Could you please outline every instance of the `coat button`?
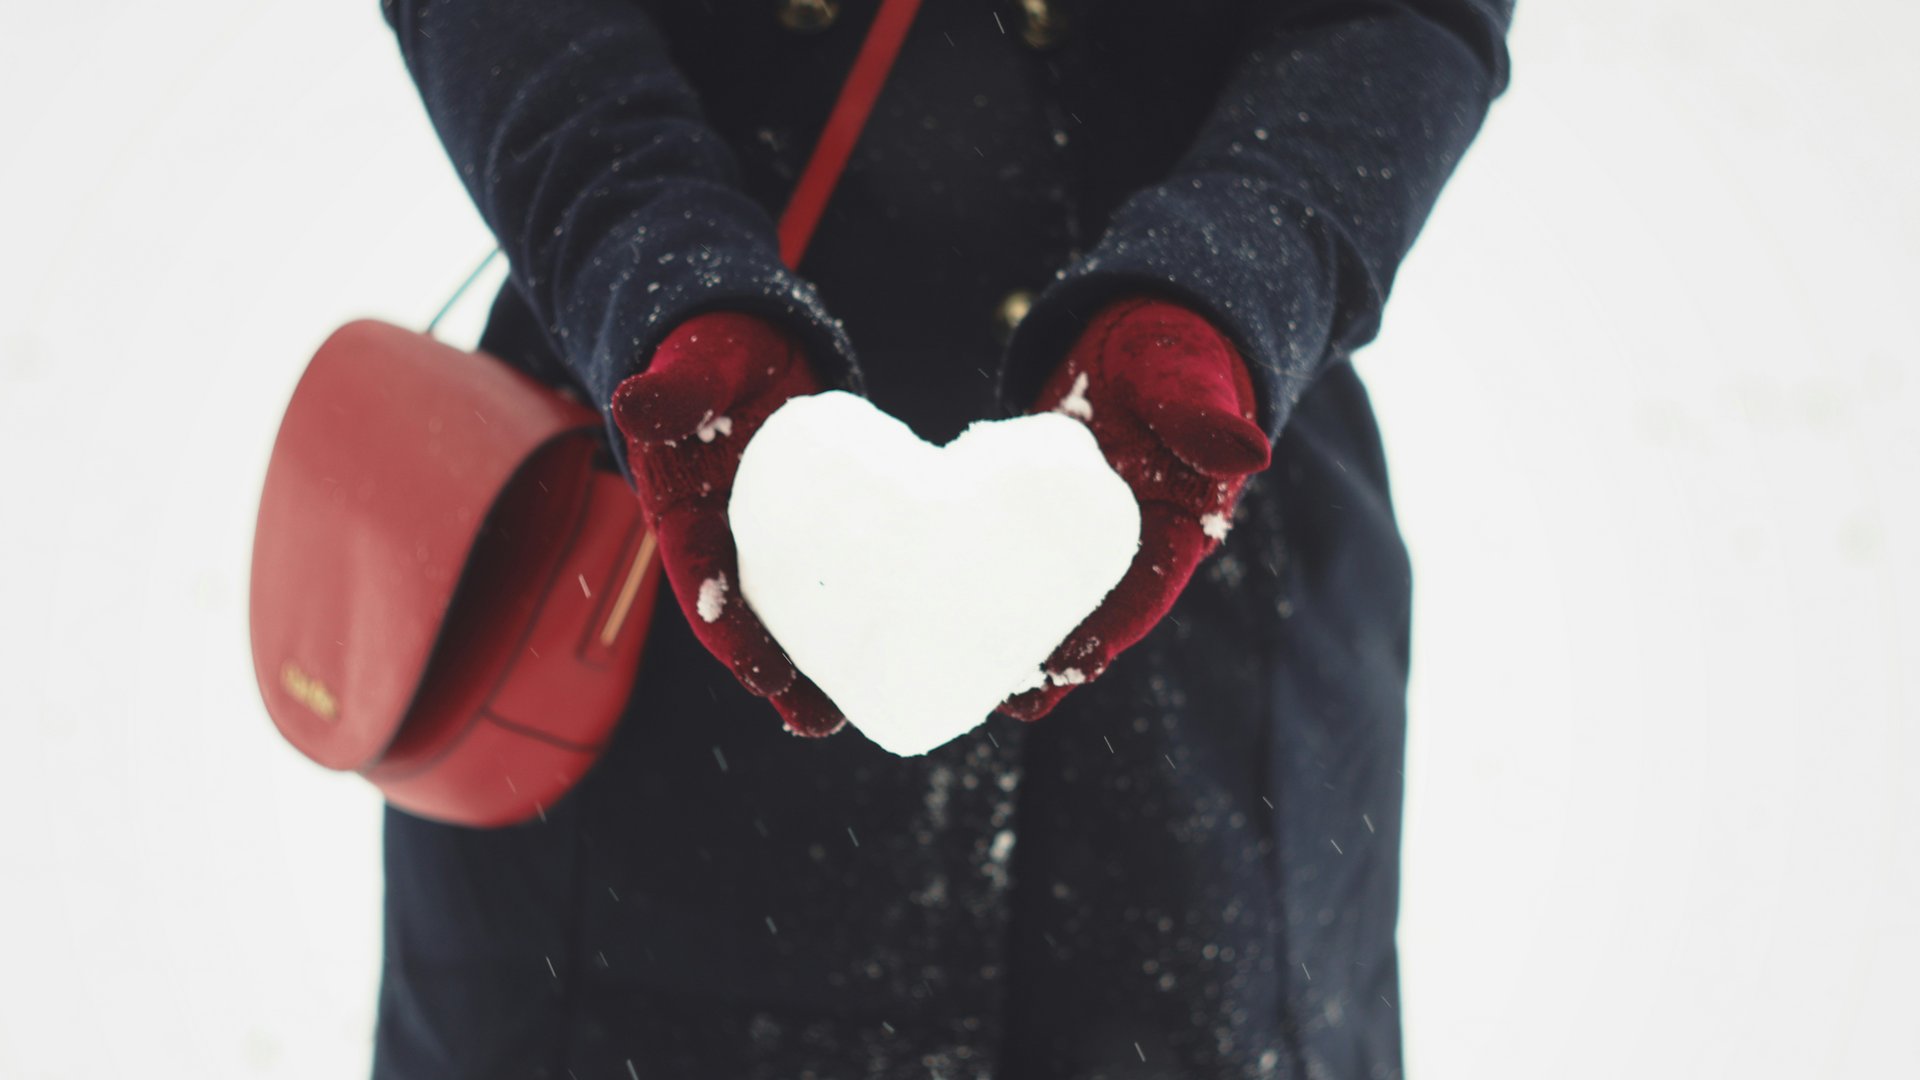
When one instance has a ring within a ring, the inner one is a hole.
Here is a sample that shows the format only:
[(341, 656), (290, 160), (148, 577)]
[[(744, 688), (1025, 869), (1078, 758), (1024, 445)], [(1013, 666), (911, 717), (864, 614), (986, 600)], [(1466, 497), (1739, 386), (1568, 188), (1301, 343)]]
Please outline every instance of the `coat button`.
[(1016, 290), (1006, 295), (996, 307), (993, 318), (993, 330), (996, 340), (1003, 345), (1010, 341), (1014, 331), (1030, 310), (1034, 299), (1034, 294), (1026, 290)]
[(823, 30), (833, 25), (839, 13), (839, 3), (835, 0), (779, 0), (778, 13), (781, 24), (791, 30), (803, 33), (811, 33)]
[(1066, 19), (1052, 0), (1020, 0), (1024, 21), (1022, 40), (1033, 49), (1047, 49), (1059, 43), (1063, 38), (1067, 28)]

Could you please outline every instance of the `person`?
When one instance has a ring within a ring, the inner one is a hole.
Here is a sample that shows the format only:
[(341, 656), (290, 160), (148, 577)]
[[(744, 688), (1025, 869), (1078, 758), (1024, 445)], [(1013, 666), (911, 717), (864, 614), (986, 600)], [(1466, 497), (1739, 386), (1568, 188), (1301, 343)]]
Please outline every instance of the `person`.
[[(629, 712), (596, 768), (538, 822), (490, 831), (436, 824), (390, 809), (385, 820), (385, 939), (374, 1070), (381, 1079), (631, 1077), (1395, 1077), (1402, 1072), (1394, 943), (1411, 584), (1377, 431), (1350, 353), (1374, 336), (1397, 267), (1507, 77), (1508, 0), (1038, 0), (922, 3), (800, 265), (783, 264), (775, 224), (876, 12), (875, 0), (385, 0), (382, 10), (459, 177), (510, 259), (480, 347), (602, 409), (610, 448), (648, 511), (677, 602), (658, 604)], [(782, 400), (829, 386), (855, 389), (935, 443), (980, 418), (1055, 408), (1082, 419), (1143, 504), (1142, 553), (1120, 586), (1049, 661), (1046, 686), (1011, 700), (980, 729), (922, 757), (895, 758), (840, 727), (838, 714), (737, 600), (701, 612), (697, 593), (733, 565), (723, 501), (741, 445)]]

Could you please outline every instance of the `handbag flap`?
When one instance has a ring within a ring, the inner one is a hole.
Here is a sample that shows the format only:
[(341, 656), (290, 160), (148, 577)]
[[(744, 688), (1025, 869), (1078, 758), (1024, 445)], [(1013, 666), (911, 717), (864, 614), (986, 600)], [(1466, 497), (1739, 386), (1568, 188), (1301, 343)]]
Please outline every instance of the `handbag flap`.
[(271, 453), (256, 529), (250, 591), (250, 627), (256, 675), (270, 716), (285, 737), (309, 757), (333, 769), (361, 769), (376, 761), (397, 734), (421, 684), (479, 534), (500, 493), (535, 452), (561, 437), (596, 438), (601, 418), (488, 355), (463, 352), (418, 332), (370, 319), (341, 326), (318, 350), (296, 388)]

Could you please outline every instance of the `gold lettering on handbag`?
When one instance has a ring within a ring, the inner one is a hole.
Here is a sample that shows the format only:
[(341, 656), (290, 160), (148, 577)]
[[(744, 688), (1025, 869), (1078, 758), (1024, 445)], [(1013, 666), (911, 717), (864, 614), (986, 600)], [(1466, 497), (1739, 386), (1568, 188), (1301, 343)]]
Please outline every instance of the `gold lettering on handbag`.
[(325, 720), (332, 721), (337, 717), (337, 703), (332, 694), (319, 679), (308, 675), (289, 659), (282, 667), (281, 680), (284, 689), (295, 699)]

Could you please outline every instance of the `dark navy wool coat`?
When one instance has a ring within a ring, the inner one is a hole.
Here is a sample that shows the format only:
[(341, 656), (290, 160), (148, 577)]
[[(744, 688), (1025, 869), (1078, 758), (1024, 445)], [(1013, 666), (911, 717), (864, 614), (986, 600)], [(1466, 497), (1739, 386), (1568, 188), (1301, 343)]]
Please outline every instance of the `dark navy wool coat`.
[(1372, 415), (1347, 355), (1374, 334), (1395, 269), (1506, 77), (1507, 0), (926, 0), (798, 276), (779, 264), (772, 224), (809, 152), (878, 0), (387, 0), (385, 13), (452, 161), (512, 263), (482, 347), (600, 403), (675, 323), (702, 309), (757, 311), (796, 330), (827, 380), (858, 387), (931, 440), (947, 440), (971, 420), (1019, 409), (1102, 301), (1142, 292), (1176, 297), (1214, 319), (1252, 363), (1275, 464), (1251, 484), (1231, 534), (1156, 632), (1037, 725), (1000, 718), (923, 759), (894, 759), (851, 730), (822, 741), (794, 739), (697, 644), (670, 599), (659, 604), (635, 698), (605, 759), (543, 822), (479, 832), (388, 813), (386, 939), (375, 1070), (381, 1079), (1397, 1077), (1401, 1071), (1394, 939), (1410, 583)]

